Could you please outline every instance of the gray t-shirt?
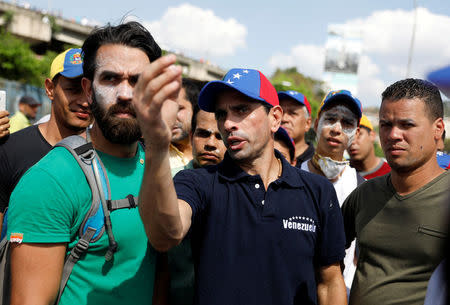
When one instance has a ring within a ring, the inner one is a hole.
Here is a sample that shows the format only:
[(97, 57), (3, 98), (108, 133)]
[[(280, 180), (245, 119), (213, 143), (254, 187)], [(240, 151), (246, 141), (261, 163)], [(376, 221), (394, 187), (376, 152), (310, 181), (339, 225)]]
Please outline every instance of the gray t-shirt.
[(444, 257), (445, 238), (447, 234), (446, 218), (449, 202), (450, 173), (447, 171), (413, 193), (403, 196), (398, 195), (390, 182), (391, 174), (372, 179), (364, 183), (348, 196), (342, 207), (347, 243), (357, 237), (360, 252), (357, 265), (357, 269), (350, 295), (350, 305), (363, 304), (367, 305), (378, 304), (400, 304), (405, 305), (412, 304), (423, 305), (429, 279), (433, 271)]

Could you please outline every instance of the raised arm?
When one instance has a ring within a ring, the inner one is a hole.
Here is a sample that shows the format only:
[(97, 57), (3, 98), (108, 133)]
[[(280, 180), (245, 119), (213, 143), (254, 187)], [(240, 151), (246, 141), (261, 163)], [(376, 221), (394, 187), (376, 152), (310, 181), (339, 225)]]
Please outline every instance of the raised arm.
[(146, 159), (145, 170), (139, 197), (139, 209), (149, 241), (157, 251), (166, 251), (180, 242), (186, 234), (189, 229), (191, 222), (192, 211), (189, 205), (184, 201), (178, 200), (171, 175), (169, 159), (169, 147), (172, 135), (171, 130), (176, 118), (178, 107), (176, 99), (181, 86), (181, 68), (173, 65), (177, 59), (174, 55), (167, 55), (150, 64), (141, 75), (135, 89), (133, 103), (140, 126), (146, 145)]

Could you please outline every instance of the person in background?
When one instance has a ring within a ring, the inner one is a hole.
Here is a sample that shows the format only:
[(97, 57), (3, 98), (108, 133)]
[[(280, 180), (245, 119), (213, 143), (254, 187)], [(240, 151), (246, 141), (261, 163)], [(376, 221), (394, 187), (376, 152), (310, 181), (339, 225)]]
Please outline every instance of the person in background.
[(170, 162), (173, 174), (182, 169), (192, 160), (192, 147), (190, 139), (191, 129), (191, 123), (194, 107), (197, 103), (199, 92), (203, 83), (189, 78), (183, 78), (182, 83), (182, 88), (178, 96), (177, 100), (179, 107), (176, 122), (172, 129), (172, 139), (170, 149)]
[[(357, 132), (362, 113), (361, 104), (359, 100), (353, 96), (351, 92), (346, 90), (336, 90), (328, 93), (322, 102), (319, 108), (318, 115), (315, 125), (317, 144), (314, 156), (309, 160), (302, 163), (301, 169), (326, 177), (333, 185), (337, 194), (340, 207), (351, 192), (365, 180), (349, 164), (344, 158), (344, 152), (352, 143)], [(348, 293), (349, 292), (356, 267), (354, 258), (355, 250), (355, 241), (346, 251), (346, 255), (344, 261), (345, 268), (343, 274)]]
[(346, 200), (342, 208), (346, 232), (347, 246), (356, 237), (358, 241), (359, 249), (358, 265), (349, 300), (350, 305), (363, 304), (390, 304), (423, 305), (428, 283), (432, 273), (445, 257), (449, 201), (450, 172), (439, 167), (436, 158), (437, 146), (444, 130), (443, 113), (443, 104), (439, 90), (432, 83), (419, 79), (407, 79), (398, 81), (386, 88), (382, 95), (382, 100), (379, 115), (379, 131), (381, 146), (392, 171), (389, 174), (371, 179), (359, 186)]
[(213, 113), (202, 110), (196, 105), (194, 108), (194, 112), (192, 120), (191, 138), (193, 159), (186, 168), (199, 168), (208, 165), (214, 165), (220, 163), (223, 159), (226, 149), (217, 126), (217, 122)]
[[(214, 114), (200, 109), (197, 103), (194, 107), (191, 129), (191, 138), (193, 159), (185, 167), (185, 169), (201, 168), (205, 166), (214, 165), (219, 163), (223, 160), (226, 149), (221, 137)], [(188, 234), (179, 245), (169, 250), (168, 255), (169, 272), (170, 276), (169, 301), (169, 305), (189, 305), (194, 303), (194, 292), (195, 276), (190, 234)], [(200, 83), (199, 90), (203, 87), (204, 83)]]
[(290, 137), (294, 140), (295, 146), (295, 159), (294, 163), (299, 168), (304, 161), (311, 159), (314, 153), (314, 147), (312, 143), (306, 142), (305, 135), (309, 130), (311, 126), (311, 108), (306, 96), (299, 92), (291, 90), (289, 91), (278, 92), (279, 101), (283, 111), (282, 126), (288, 133)]
[(53, 146), (62, 139), (68, 136), (83, 133), (92, 122), (92, 118), (87, 99), (83, 92), (81, 85), (81, 79), (83, 74), (81, 54), (81, 48), (67, 50), (56, 56), (51, 65), (49, 76), (44, 82), (46, 93), (51, 101), (51, 113), (49, 121), (42, 124), (30, 126), (10, 135), (6, 141), (0, 145), (0, 220), (8, 205), (10, 195), (24, 173), (50, 151)]
[(35, 120), (36, 116), (39, 106), (42, 104), (31, 96), (22, 96), (18, 103), (19, 112), (18, 110), (10, 119), (10, 127), (9, 131), (11, 134), (15, 132), (30, 126), (31, 124), (30, 120)]
[(280, 127), (277, 131), (274, 136), (274, 148), (278, 150), (291, 165), (295, 165), (295, 144), (293, 140), (289, 135), (286, 130), (282, 127)]
[(350, 156), (350, 166), (356, 169), (359, 175), (363, 176), (366, 179), (370, 179), (375, 177), (384, 175), (390, 172), (390, 168), (387, 162), (381, 158), (377, 157), (375, 154), (374, 144), (376, 139), (376, 133), (374, 132), (372, 124), (368, 118), (364, 115), (362, 115), (360, 123), (359, 132), (356, 134), (355, 139), (347, 150)]

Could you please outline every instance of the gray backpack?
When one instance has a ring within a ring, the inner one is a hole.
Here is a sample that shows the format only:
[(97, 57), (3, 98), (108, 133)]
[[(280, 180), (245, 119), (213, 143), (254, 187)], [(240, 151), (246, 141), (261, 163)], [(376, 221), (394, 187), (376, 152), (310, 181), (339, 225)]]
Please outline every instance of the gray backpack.
[[(108, 249), (105, 255), (105, 260), (110, 261), (117, 250), (118, 245), (114, 238), (110, 217), (110, 213), (115, 210), (125, 208), (135, 208), (137, 205), (137, 197), (130, 195), (123, 199), (117, 200), (111, 200), (111, 195), (109, 182), (104, 166), (93, 147), (88, 135), (88, 141), (82, 137), (77, 135), (68, 137), (57, 143), (54, 147), (63, 147), (67, 149), (77, 161), (84, 173), (92, 193), (91, 207), (86, 214), (78, 231), (78, 236), (79, 240), (65, 259), (59, 291), (57, 300), (55, 304), (59, 303), (62, 294), (67, 283), (73, 268), (77, 261), (86, 254), (90, 244), (99, 240), (105, 231), (108, 236), (109, 244)], [(10, 303), (10, 285), (11, 281), (10, 266), (10, 243), (6, 235), (0, 242), (0, 282), (1, 288), (0, 305), (6, 305)], [(3, 230), (7, 230), (4, 225)]]

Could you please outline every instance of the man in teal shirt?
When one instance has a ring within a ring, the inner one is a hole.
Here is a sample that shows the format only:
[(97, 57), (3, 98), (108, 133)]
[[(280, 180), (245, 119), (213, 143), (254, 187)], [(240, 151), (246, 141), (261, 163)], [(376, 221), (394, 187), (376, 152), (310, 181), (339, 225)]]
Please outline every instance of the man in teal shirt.
[[(11, 262), (12, 285), (11, 304), (54, 304), (57, 296), (65, 257), (77, 241), (78, 231), (85, 216), (91, 205), (91, 192), (84, 175), (76, 161), (65, 148), (55, 148), (25, 174), (11, 196), (7, 235), (12, 243)], [(141, 134), (131, 102), (133, 98), (136, 81), (149, 64), (160, 57), (161, 50), (147, 30), (137, 22), (130, 22), (116, 26), (108, 26), (96, 30), (87, 38), (82, 47), (84, 56), (82, 86), (91, 106), (96, 121), (90, 130), (93, 145), (106, 170), (110, 183), (112, 200), (125, 198), (129, 194), (138, 196), (144, 169), (144, 149), (138, 144)], [(149, 245), (137, 208), (115, 210), (111, 212), (112, 230), (118, 247), (112, 260), (104, 260), (108, 246), (108, 235), (104, 234), (97, 240), (91, 243), (86, 255), (82, 256), (74, 267), (58, 304), (152, 304), (155, 277), (156, 251)]]

